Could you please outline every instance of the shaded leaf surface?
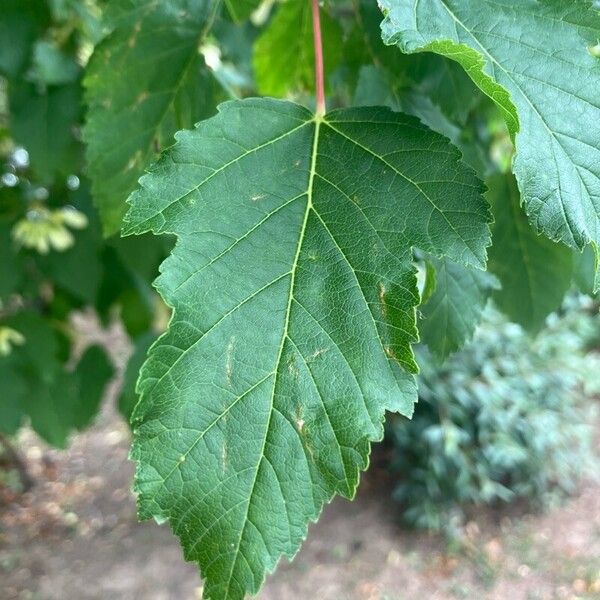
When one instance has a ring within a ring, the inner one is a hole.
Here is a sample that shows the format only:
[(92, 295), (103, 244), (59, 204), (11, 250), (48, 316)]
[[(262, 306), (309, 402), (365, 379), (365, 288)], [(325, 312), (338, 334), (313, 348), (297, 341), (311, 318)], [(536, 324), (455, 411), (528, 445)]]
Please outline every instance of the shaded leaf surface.
[(436, 0), (416, 3), (411, 0), (383, 0), (381, 4), (386, 16), (382, 27), (384, 41), (397, 44), (405, 52), (431, 51), (445, 55), (461, 63), (471, 77), (501, 108), (512, 132), (517, 133), (514, 169), (531, 224), (550, 238), (581, 249), (589, 242), (600, 243), (600, 123), (600, 61), (587, 50), (600, 38), (600, 15), (590, 1), (534, 0)]
[(81, 166), (81, 144), (77, 139), (76, 129), (79, 124), (82, 112), (81, 105), (81, 87), (78, 81), (67, 85), (40, 87), (33, 84), (22, 82), (11, 87), (9, 93), (11, 116), (11, 133), (17, 143), (22, 145), (28, 150), (31, 167), (40, 182), (46, 184), (53, 183), (58, 176), (65, 177), (70, 174), (78, 172)]
[(496, 302), (503, 312), (514, 321), (533, 331), (539, 330), (544, 323), (546, 316), (559, 307), (571, 283), (573, 272), (573, 251), (538, 234), (528, 225), (527, 218), (520, 205), (520, 194), (513, 175), (502, 175), (490, 179), (487, 197), (492, 207), (495, 221), (492, 226), (493, 244), (489, 251), (489, 270), (499, 278), (502, 288), (493, 295)]
[[(284, 96), (290, 91), (313, 91), (315, 76), (314, 67), (315, 62), (314, 51), (311, 8), (310, 2), (292, 0), (281, 5), (265, 31), (255, 42), (253, 63), (257, 86), (263, 95)], [(342, 31), (338, 23), (325, 12), (321, 10), (321, 24), (323, 43), (325, 73), (331, 73), (340, 63), (342, 52)]]
[(457, 264), (447, 259), (429, 259), (436, 271), (434, 291), (420, 309), (422, 319), (419, 323), (420, 340), (425, 343), (438, 360), (443, 360), (450, 354), (460, 348), (470, 339), (481, 320), (483, 311), (494, 289), (500, 288), (498, 282), (494, 276), (486, 272)]
[(2, 15), (0, 22), (0, 74), (14, 78), (20, 75), (29, 65), (32, 55), (34, 42), (47, 26), (50, 19), (47, 4), (43, 0), (3, 0), (1, 5)]
[(179, 129), (191, 126), (214, 111), (214, 82), (198, 49), (208, 29), (217, 6), (213, 0), (114, 0), (108, 9), (107, 22), (113, 32), (97, 46), (88, 67), (85, 83), (87, 90), (86, 99), (89, 106), (88, 120), (84, 131), (93, 194), (101, 215), (105, 232), (111, 235), (119, 230), (126, 207), (125, 201), (145, 168), (165, 146), (171, 145), (173, 134)]
[(184, 548), (186, 559), (198, 561), (206, 581), (205, 598), (239, 599), (256, 590), (282, 554), (293, 556), (305, 535), (308, 524), (335, 493), (353, 496), (360, 471), (367, 466), (370, 441), (380, 439), (385, 409), (411, 415), (415, 393), (411, 344), (416, 338), (415, 307), (419, 300), (411, 258), (412, 245), (476, 267), (485, 264), (489, 214), (474, 172), (460, 163), (458, 151), (413, 118), (384, 109), (362, 108), (335, 111), (320, 119), (294, 103), (257, 99), (222, 104), (218, 115), (192, 130), (178, 133), (177, 143), (141, 181), (142, 188), (131, 196), (125, 232), (176, 233), (179, 242), (162, 266), (157, 288), (175, 312), (168, 331), (153, 347), (142, 370), (138, 390), (142, 394), (133, 416), (135, 439), (132, 455), (138, 463), (136, 485), (141, 516), (169, 519)]

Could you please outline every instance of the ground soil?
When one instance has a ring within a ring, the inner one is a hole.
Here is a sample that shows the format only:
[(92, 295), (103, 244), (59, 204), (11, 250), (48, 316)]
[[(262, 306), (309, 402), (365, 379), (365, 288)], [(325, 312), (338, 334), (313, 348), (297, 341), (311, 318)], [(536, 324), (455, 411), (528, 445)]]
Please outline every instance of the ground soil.
[[(282, 564), (266, 585), (260, 600), (432, 600), (461, 599), (518, 600), (600, 598), (600, 484), (588, 482), (563, 504), (543, 514), (524, 514), (519, 510), (482, 512), (466, 525), (461, 550), (452, 553), (442, 538), (400, 528), (398, 508), (391, 500), (386, 472), (375, 467), (364, 479), (355, 502), (338, 499), (325, 509), (321, 522), (311, 526), (307, 542), (292, 564)], [(180, 549), (167, 526), (136, 521), (134, 498), (130, 492), (132, 465), (127, 459), (129, 429), (107, 404), (95, 427), (75, 437), (69, 451), (60, 452), (47, 448), (28, 430), (22, 433), (18, 442), (37, 484), (26, 495), (11, 490), (10, 480), (0, 487), (0, 598), (4, 600), (25, 599), (48, 600), (193, 600), (201, 597), (202, 584), (195, 566), (183, 561)]]

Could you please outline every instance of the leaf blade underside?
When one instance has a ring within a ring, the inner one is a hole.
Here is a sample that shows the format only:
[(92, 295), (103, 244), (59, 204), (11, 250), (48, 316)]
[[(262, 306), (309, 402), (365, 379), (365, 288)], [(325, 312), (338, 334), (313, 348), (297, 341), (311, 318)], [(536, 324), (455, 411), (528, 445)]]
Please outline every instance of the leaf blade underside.
[(138, 464), (136, 482), (141, 516), (169, 519), (184, 548), (187, 560), (197, 560), (206, 581), (205, 598), (240, 598), (257, 591), (282, 554), (292, 557), (306, 534), (307, 526), (336, 492), (350, 498), (368, 461), (370, 442), (381, 438), (385, 410), (411, 414), (415, 397), (413, 343), (416, 339), (415, 307), (419, 300), (411, 257), (411, 245), (476, 266), (484, 264), (490, 215), (474, 172), (460, 163), (460, 155), (444, 138), (428, 130), (415, 119), (383, 109), (364, 108), (335, 111), (320, 119), (294, 103), (253, 99), (222, 104), (217, 115), (190, 132), (179, 132), (176, 144), (141, 181), (141, 189), (132, 195), (124, 233), (176, 233), (176, 248), (162, 266), (157, 288), (174, 312), (168, 332), (152, 347), (137, 389), (142, 394), (133, 416), (135, 438), (132, 455)]
[(600, 84), (600, 62), (587, 49), (600, 37), (600, 15), (588, 0), (577, 0), (567, 3), (556, 0), (525, 0), (517, 3), (507, 0), (437, 0), (428, 3), (403, 0), (382, 0), (381, 5), (385, 15), (382, 28), (384, 42), (398, 44), (403, 52), (431, 51), (445, 55), (461, 63), (471, 77), (502, 109), (511, 130), (516, 136), (516, 152), (513, 167), (529, 219), (534, 228), (551, 239), (581, 250), (589, 242), (596, 248), (600, 240), (600, 112), (598, 91)]

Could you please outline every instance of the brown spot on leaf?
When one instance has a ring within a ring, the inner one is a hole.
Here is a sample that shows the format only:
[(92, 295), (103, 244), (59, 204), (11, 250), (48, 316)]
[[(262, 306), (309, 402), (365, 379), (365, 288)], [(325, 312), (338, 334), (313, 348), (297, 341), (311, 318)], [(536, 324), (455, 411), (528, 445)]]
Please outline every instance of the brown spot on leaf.
[(382, 313), (385, 317), (387, 314), (387, 307), (385, 299), (386, 290), (383, 282), (379, 282), (379, 289), (378, 294), (379, 300), (381, 307)]

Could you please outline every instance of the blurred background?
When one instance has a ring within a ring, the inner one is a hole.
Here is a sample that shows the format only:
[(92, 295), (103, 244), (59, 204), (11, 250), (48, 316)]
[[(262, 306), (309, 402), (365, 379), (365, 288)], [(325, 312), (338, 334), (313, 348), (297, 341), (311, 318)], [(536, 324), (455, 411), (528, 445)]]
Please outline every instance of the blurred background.
[[(202, 584), (195, 565), (185, 563), (179, 545), (166, 526), (138, 522), (131, 487), (133, 468), (127, 457), (131, 436), (128, 419), (136, 402), (135, 381), (147, 350), (167, 324), (169, 315), (151, 285), (173, 241), (165, 237), (104, 237), (86, 169), (83, 126), (90, 99), (83, 74), (95, 48), (110, 31), (106, 2), (90, 0), (1, 0), (0, 5), (0, 600), (161, 600), (201, 598)], [(293, 563), (281, 565), (259, 596), (266, 600), (339, 600), (474, 599), (509, 600), (600, 599), (600, 301), (590, 293), (593, 256), (577, 254), (530, 235), (556, 280), (545, 279), (538, 298), (511, 287), (511, 273), (495, 272), (504, 285), (480, 273), (476, 319), (482, 319), (471, 342), (444, 362), (439, 359), (452, 349), (435, 346), (434, 291), (422, 308), (421, 335), (427, 345), (418, 346), (420, 398), (412, 422), (389, 414), (384, 441), (376, 446), (354, 502), (337, 499), (329, 505)], [(513, 148), (501, 115), (455, 64), (429, 56), (408, 58), (380, 46), (376, 3), (338, 1), (324, 6), (331, 14), (328, 96), (329, 105), (383, 104), (410, 112), (452, 139), (481, 177), (502, 176), (507, 182)], [(311, 77), (283, 84), (265, 78), (265, 57), (273, 41), (265, 28), (278, 12), (268, 1), (259, 16), (240, 25), (220, 14), (212, 36), (201, 50), (203, 68), (210, 67), (211, 95), (206, 105), (177, 113), (146, 145), (141, 162), (134, 147), (123, 164), (103, 163), (108, 174), (133, 165), (128, 182), (117, 182), (131, 192), (144, 168), (171, 142), (173, 132), (213, 113), (222, 99), (264, 93), (312, 103)], [(425, 295), (429, 273), (444, 267), (416, 252)], [(99, 177), (96, 171), (94, 196), (100, 197), (119, 178)], [(356, 36), (359, 17), (367, 38)], [(116, 201), (122, 215), (125, 195)], [(120, 139), (106, 142), (127, 149)], [(460, 330), (461, 341), (472, 333)]]
[[(597, 303), (587, 296), (569, 295), (560, 311), (549, 318), (546, 327), (534, 340), (489, 307), (472, 343), (441, 366), (421, 347), (420, 399), (412, 422), (389, 415), (385, 440), (374, 448), (369, 472), (365, 473), (355, 502), (337, 499), (327, 507), (320, 522), (310, 527), (308, 539), (293, 564), (282, 564), (259, 597), (264, 599), (391, 600), (411, 598), (567, 599), (600, 598), (600, 483), (597, 478), (600, 455), (600, 322)], [(131, 349), (121, 325), (102, 329), (92, 313), (79, 313), (73, 320), (84, 344), (94, 343), (109, 348), (118, 370), (92, 427), (71, 438), (67, 451), (52, 449), (28, 427), (23, 427), (2, 454), (0, 481), (0, 593), (1, 599), (144, 599), (201, 598), (202, 585), (195, 565), (184, 563), (179, 546), (167, 526), (137, 522), (131, 486), (133, 466), (127, 459), (131, 431), (116, 409), (123, 380), (123, 366)]]

